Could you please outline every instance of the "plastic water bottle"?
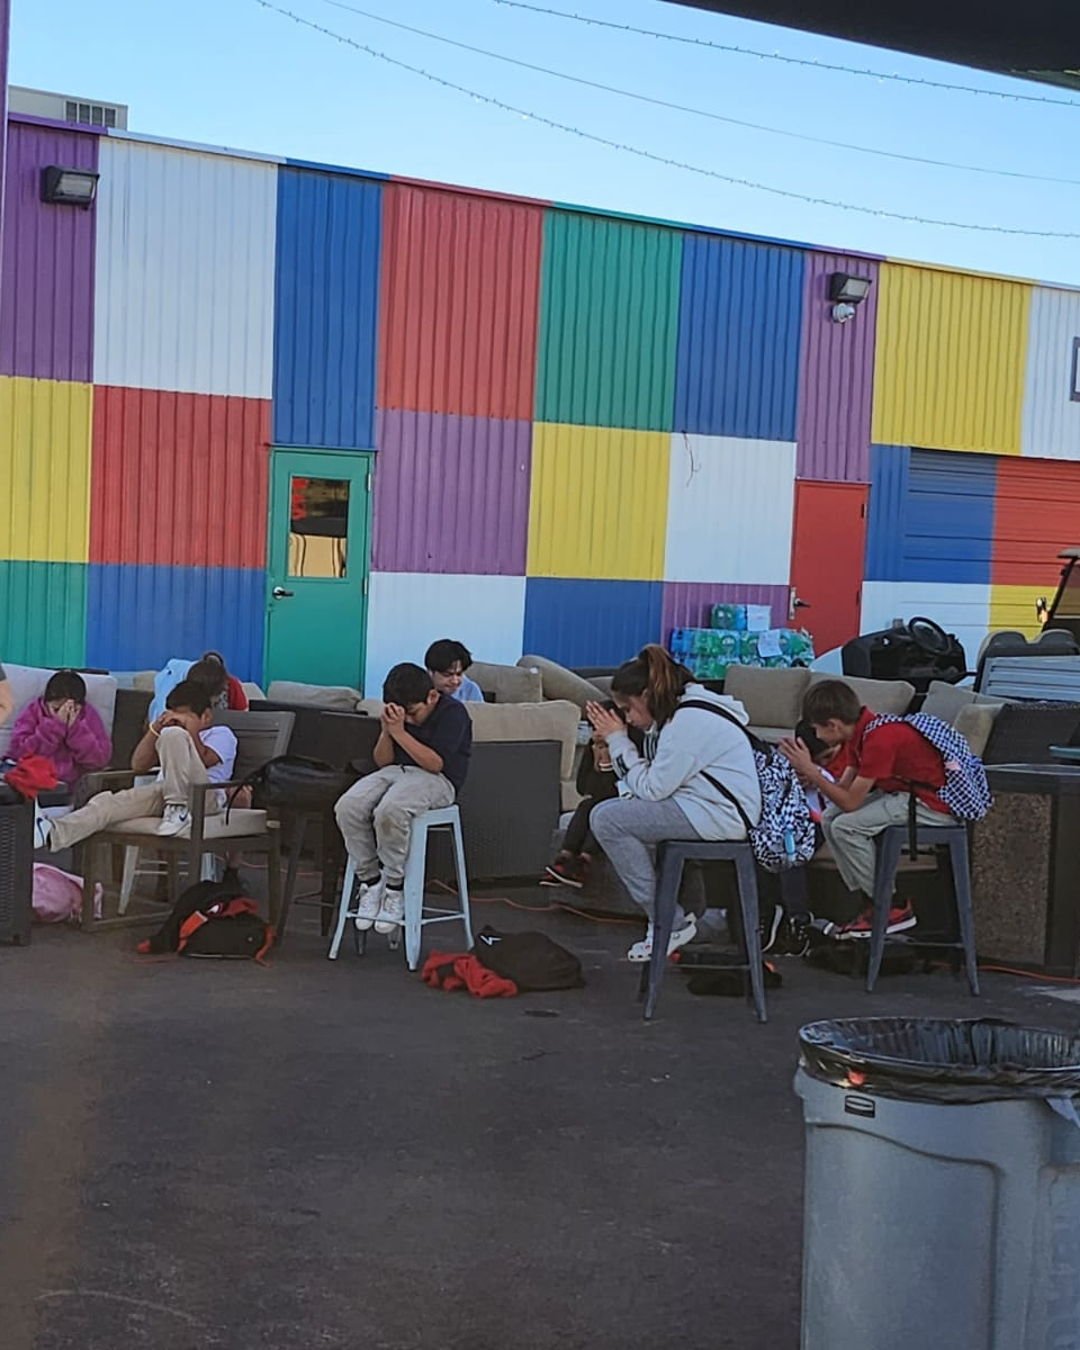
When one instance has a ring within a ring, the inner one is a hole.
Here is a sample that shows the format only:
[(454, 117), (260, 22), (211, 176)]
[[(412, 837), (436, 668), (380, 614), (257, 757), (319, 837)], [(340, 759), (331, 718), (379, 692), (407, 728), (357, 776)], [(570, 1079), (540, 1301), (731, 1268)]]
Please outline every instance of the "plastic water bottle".
[(794, 864), (796, 860), (796, 855), (794, 835), (792, 828), (789, 827), (784, 829), (784, 846), (786, 858), (790, 864)]

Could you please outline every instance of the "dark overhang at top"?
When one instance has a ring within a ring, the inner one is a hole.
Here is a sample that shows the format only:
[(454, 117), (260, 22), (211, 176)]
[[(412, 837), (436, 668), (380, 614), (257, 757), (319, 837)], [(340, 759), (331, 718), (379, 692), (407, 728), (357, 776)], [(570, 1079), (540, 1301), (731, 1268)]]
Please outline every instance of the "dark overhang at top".
[(1080, 89), (1080, 0), (1025, 0), (1024, 4), (992, 0), (667, 0), (677, 3), (982, 69)]

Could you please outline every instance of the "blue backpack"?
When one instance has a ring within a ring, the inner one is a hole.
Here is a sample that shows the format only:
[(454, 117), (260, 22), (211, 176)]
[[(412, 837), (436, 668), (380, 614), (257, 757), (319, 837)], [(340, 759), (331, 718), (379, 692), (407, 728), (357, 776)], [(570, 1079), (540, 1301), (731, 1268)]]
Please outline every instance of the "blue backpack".
[[(981, 759), (973, 753), (965, 737), (948, 723), (932, 715), (918, 713), (909, 716), (879, 715), (866, 726), (866, 734), (885, 724), (902, 722), (912, 727), (939, 752), (942, 758), (946, 779), (944, 786), (935, 790), (938, 797), (957, 820), (976, 821), (984, 818), (994, 803)], [(911, 787), (931, 788), (929, 784), (911, 783)]]
[(725, 785), (708, 773), (701, 775), (734, 806), (743, 822), (757, 864), (768, 872), (779, 872), (804, 865), (812, 858), (816, 847), (815, 830), (805, 792), (789, 761), (775, 749), (757, 738), (736, 718), (718, 705), (700, 700), (687, 700), (678, 707), (703, 709), (724, 717), (741, 731), (749, 741), (756, 769), (762, 803), (761, 816), (756, 824), (751, 823), (738, 799)]

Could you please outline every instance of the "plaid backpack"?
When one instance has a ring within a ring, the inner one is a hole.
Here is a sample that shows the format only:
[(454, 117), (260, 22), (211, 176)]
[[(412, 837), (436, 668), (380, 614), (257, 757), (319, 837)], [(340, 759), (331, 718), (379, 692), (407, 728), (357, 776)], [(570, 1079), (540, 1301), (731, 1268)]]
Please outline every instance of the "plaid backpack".
[(757, 824), (752, 824), (734, 794), (709, 773), (702, 776), (734, 806), (743, 822), (757, 864), (768, 872), (779, 872), (806, 864), (813, 856), (816, 846), (814, 826), (804, 790), (789, 761), (773, 747), (755, 737), (740, 721), (718, 705), (700, 700), (687, 700), (678, 707), (703, 709), (724, 717), (741, 731), (749, 741), (756, 769), (762, 804), (761, 814)]
[[(942, 758), (946, 779), (944, 786), (936, 790), (938, 797), (957, 820), (976, 821), (985, 817), (994, 803), (981, 759), (974, 754), (964, 736), (940, 718), (922, 712), (908, 716), (879, 715), (866, 726), (866, 734), (885, 724), (902, 722), (912, 727), (938, 751)], [(909, 786), (929, 788), (928, 784), (913, 783)]]

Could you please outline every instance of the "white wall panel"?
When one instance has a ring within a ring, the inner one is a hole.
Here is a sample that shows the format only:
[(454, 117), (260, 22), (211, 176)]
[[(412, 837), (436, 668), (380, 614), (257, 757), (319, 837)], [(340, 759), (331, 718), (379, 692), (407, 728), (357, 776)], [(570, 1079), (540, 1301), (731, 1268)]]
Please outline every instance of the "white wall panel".
[(865, 581), (862, 590), (862, 633), (888, 628), (895, 618), (906, 620), (918, 616), (930, 618), (955, 635), (964, 647), (969, 669), (973, 669), (980, 645), (989, 630), (991, 591), (990, 585), (881, 581)]
[(94, 379), (95, 383), (269, 399), (272, 392), (272, 370), (277, 174), (274, 164), (102, 137), (96, 239)]
[(787, 585), (790, 571), (796, 452), (795, 443), (674, 433), (671, 442), (668, 515), (664, 580), (692, 582), (720, 582)]
[(1035, 287), (1032, 295), (1022, 430), (1022, 455), (1061, 460), (1080, 460), (1080, 292)]
[(379, 698), (385, 674), (393, 665), (407, 660), (422, 663), (427, 647), (437, 638), (448, 637), (463, 641), (478, 661), (513, 665), (522, 655), (526, 578), (513, 576), (375, 572), (370, 576), (365, 694)]

